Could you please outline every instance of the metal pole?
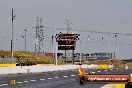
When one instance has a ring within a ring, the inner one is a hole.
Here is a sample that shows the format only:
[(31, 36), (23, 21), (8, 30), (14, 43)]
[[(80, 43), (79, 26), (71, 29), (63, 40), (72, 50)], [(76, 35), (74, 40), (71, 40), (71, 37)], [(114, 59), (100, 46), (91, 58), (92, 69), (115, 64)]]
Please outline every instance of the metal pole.
[(11, 58), (13, 58), (13, 20), (12, 22), (12, 34), (11, 45)]
[[(65, 51), (65, 63), (67, 58), (66, 51), (65, 49)], [(65, 46), (66, 48), (66, 45)]]
[(119, 40), (118, 39), (119, 37), (117, 35), (116, 39), (116, 43), (117, 47), (116, 49), (117, 59), (119, 58)]
[(116, 59), (116, 54), (115, 56), (116, 50), (116, 35), (114, 35), (113, 39), (112, 37), (113, 41), (113, 59)]
[(58, 48), (58, 44), (57, 43), (59, 42), (56, 42), (56, 49), (55, 60), (55, 65), (57, 65), (57, 54)]
[(80, 41), (80, 65), (81, 63), (81, 57), (82, 59), (81, 54), (82, 56), (81, 51), (81, 38)]
[(116, 60), (118, 57), (117, 53), (118, 55), (118, 46), (117, 39), (117, 35), (116, 38)]
[(110, 46), (111, 48), (110, 41), (110, 34), (109, 37), (109, 54), (110, 52)]
[(73, 51), (73, 66), (74, 64), (74, 49)]
[(53, 64), (55, 60), (54, 51), (54, 36), (52, 34), (52, 54), (53, 52), (52, 56), (53, 54), (53, 60), (54, 58), (53, 62)]
[[(119, 39), (117, 40), (117, 47), (118, 47), (118, 58), (119, 58), (119, 48), (121, 48), (119, 47)], [(118, 37), (119, 38), (119, 37)]]
[(13, 14), (13, 7), (12, 9), (12, 32), (11, 45), (11, 58), (13, 58), (13, 46), (14, 48), (13, 41), (13, 36), (14, 38), (13, 34), (14, 36), (13, 30), (14, 32), (13, 27), (13, 20), (14, 20), (16, 15)]
[(27, 30), (25, 28), (24, 32), (25, 30), (25, 52), (26, 50), (26, 32)]

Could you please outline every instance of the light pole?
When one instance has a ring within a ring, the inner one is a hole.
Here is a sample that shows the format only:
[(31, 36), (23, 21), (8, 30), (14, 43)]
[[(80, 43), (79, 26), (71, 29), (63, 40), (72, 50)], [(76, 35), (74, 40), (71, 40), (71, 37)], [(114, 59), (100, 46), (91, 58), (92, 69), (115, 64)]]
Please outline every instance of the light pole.
[(25, 52), (27, 49), (27, 44), (26, 46), (27, 42), (27, 40), (26, 36), (27, 38), (26, 32), (30, 30), (26, 29), (24, 29), (25, 33), (25, 38), (24, 36), (25, 40)]
[(118, 60), (119, 56), (119, 40), (118, 42), (119, 36), (117, 35), (115, 35), (116, 41), (116, 57)]
[[(86, 37), (87, 41), (90, 41), (89, 34), (87, 38)], [(90, 62), (89, 57), (89, 56), (86, 55), (86, 60), (87, 58), (88, 57), (88, 62)]]
[(54, 61), (53, 60), (53, 64), (55, 60), (54, 49), (54, 36), (52, 34), (52, 51), (53, 55), (52, 53)]
[(114, 53), (114, 58), (118, 59), (116, 58), (118, 58), (119, 50), (119, 43), (118, 39), (119, 37), (116, 33), (113, 38), (114, 40), (115, 38), (115, 48), (113, 46), (114, 49), (113, 50), (115, 49)]
[(82, 56), (81, 51), (81, 43), (82, 43), (80, 38), (80, 63), (81, 65), (82, 60), (81, 62), (82, 57), (81, 56)]
[(55, 59), (55, 65), (59, 64), (57, 62), (57, 58), (58, 46), (58, 42), (56, 40), (56, 48)]
[(108, 52), (110, 53), (110, 49), (111, 51), (110, 47), (111, 48), (110, 42), (111, 44), (110, 40), (110, 36), (111, 37), (109, 33), (109, 46), (108, 44), (109, 48)]

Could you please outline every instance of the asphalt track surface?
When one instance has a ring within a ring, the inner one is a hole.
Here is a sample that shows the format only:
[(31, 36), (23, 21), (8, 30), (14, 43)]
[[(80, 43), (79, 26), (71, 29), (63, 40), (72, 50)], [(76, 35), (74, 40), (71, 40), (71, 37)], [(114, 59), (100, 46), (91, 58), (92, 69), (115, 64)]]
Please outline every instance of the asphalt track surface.
[[(89, 84), (79, 85), (76, 81), (76, 75), (78, 74), (76, 70), (71, 70), (73, 71), (68, 71), (52, 72), (41, 73), (31, 74), (25, 74), (9, 75), (3, 75), (5, 76), (1, 75), (0, 78), (0, 88), (99, 88), (105, 85), (106, 84)], [(96, 69), (92, 70), (91, 70), (93, 74), (130, 74), (132, 73), (132, 69), (124, 70), (120, 70), (116, 68), (115, 69), (101, 70)], [(15, 84), (10, 84), (10, 80), (16, 80), (16, 84), (14, 85)]]

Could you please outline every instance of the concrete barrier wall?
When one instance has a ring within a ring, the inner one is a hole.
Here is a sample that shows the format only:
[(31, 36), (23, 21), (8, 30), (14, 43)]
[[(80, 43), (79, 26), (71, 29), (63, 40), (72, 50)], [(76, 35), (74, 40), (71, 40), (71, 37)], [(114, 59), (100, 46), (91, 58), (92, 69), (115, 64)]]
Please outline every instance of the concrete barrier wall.
[[(11, 74), (26, 73), (33, 73), (44, 72), (55, 71), (70, 70), (74, 69), (78, 69), (80, 65), (60, 65), (56, 66), (24, 66), (20, 67), (22, 66), (7, 67), (0, 67), (0, 74)], [(97, 65), (91, 64), (93, 65), (82, 65), (82, 68), (95, 69), (97, 69)]]

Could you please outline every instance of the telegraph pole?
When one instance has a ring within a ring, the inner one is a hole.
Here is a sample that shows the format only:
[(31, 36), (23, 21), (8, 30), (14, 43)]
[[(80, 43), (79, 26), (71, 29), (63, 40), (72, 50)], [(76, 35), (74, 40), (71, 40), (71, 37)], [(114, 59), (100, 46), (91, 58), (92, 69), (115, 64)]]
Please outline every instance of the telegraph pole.
[(13, 9), (12, 7), (12, 32), (11, 45), (11, 58), (13, 58), (13, 46), (14, 48), (13, 43), (14, 34), (13, 31), (14, 31), (13, 28), (13, 22), (16, 16), (15, 14), (14, 16)]
[(27, 49), (27, 36), (26, 31), (27, 33), (28, 29), (24, 29), (25, 33), (25, 38), (24, 36), (25, 40), (25, 52)]

